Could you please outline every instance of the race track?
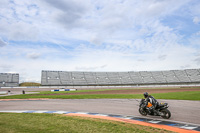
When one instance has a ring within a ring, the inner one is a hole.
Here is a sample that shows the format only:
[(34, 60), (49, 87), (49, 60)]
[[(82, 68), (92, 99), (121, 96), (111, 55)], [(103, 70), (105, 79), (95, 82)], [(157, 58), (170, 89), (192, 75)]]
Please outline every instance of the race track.
[[(137, 116), (141, 117), (141, 116), (138, 111), (138, 103), (136, 100), (132, 99), (48, 99), (46, 100), (32, 100), (4, 101), (0, 101), (0, 111), (13, 110), (39, 110), (60, 111), (65, 111), (86, 112), (97, 113), (108, 114), (122, 115), (129, 116)], [(200, 110), (200, 101), (196, 101), (176, 100), (157, 100), (160, 102), (165, 102), (169, 103), (169, 110), (171, 111), (172, 115), (172, 116), (169, 120), (196, 124), (200, 126), (200, 114), (199, 116)], [(164, 120), (160, 117), (151, 116), (147, 116), (147, 118), (160, 119)]]

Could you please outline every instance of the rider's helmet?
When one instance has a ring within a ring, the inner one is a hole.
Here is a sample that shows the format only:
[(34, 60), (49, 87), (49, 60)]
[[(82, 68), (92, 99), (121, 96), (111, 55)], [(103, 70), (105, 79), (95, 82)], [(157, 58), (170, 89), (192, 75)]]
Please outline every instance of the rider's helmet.
[(148, 97), (148, 93), (146, 91), (144, 94), (145, 99), (146, 98)]

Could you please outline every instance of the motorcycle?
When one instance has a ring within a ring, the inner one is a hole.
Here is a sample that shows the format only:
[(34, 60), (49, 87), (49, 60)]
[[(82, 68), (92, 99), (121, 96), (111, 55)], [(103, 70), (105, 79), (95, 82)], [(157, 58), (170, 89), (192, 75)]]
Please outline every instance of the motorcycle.
[(155, 116), (160, 116), (165, 119), (169, 119), (171, 116), (171, 112), (167, 109), (169, 106), (168, 107), (168, 103), (158, 103), (157, 107), (156, 107), (155, 111), (149, 111), (152, 109), (150, 109), (152, 105), (152, 104), (148, 102), (147, 106), (145, 108), (146, 103), (146, 100), (145, 99), (141, 99), (139, 106), (139, 113), (144, 116), (148, 115)]

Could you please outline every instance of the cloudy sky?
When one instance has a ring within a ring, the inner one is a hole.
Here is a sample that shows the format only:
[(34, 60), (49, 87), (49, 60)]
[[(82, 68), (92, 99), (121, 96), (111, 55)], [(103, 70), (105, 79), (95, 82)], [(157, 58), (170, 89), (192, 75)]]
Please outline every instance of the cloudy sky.
[(41, 70), (77, 71), (146, 71), (187, 69), (200, 68), (200, 0), (0, 0), (0, 73), (20, 73), (20, 82), (29, 81), (41, 82)]

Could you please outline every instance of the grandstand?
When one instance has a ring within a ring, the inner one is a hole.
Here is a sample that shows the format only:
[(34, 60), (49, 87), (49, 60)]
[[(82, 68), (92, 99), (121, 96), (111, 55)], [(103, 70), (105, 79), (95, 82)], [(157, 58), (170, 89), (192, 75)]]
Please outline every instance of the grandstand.
[(140, 71), (134, 72), (136, 71), (122, 72), (90, 72), (58, 71), (47, 71), (43, 70), (42, 72), (41, 83), (43, 86), (95, 86), (106, 86), (117, 85), (121, 86), (126, 85), (158, 85), (179, 84), (199, 84), (200, 82), (200, 69), (187, 69), (183, 70), (179, 70), (159, 71)]
[(0, 73), (0, 87), (15, 87), (19, 86), (19, 74), (4, 73)]

